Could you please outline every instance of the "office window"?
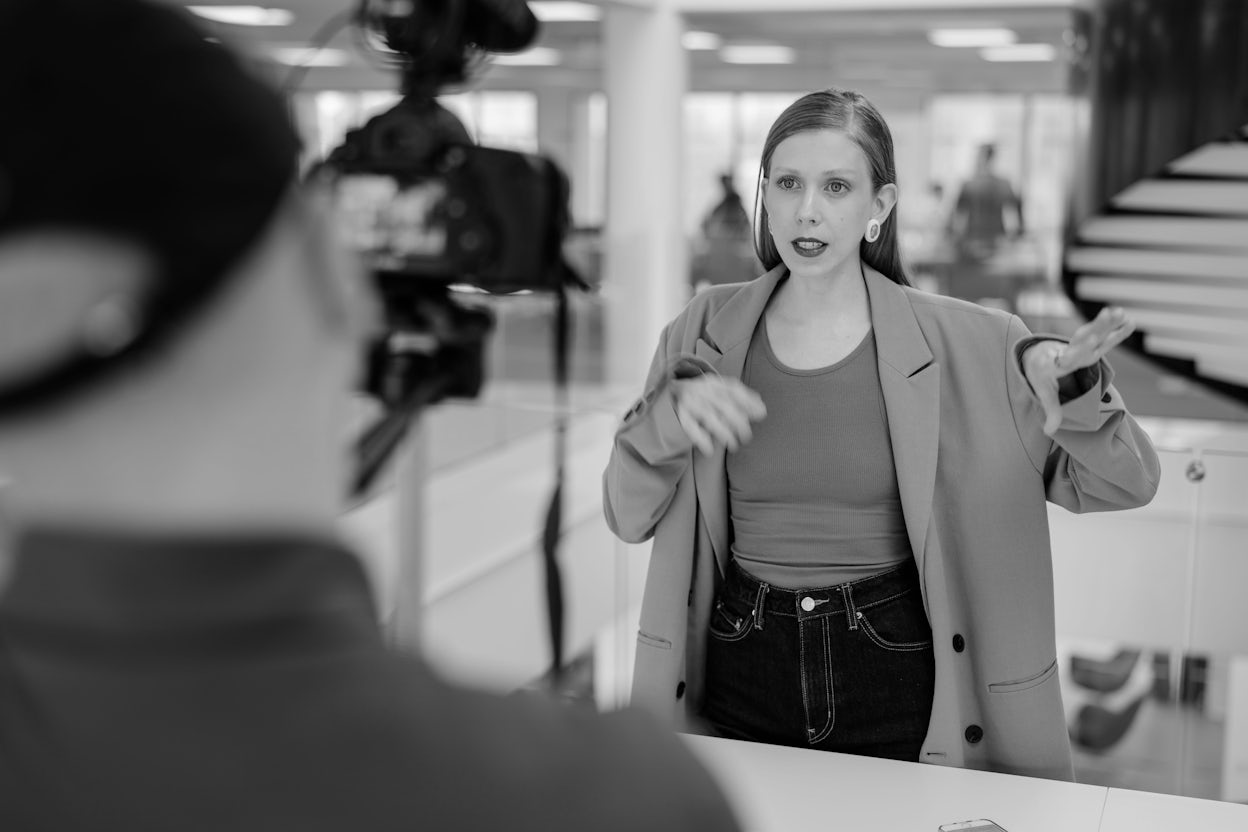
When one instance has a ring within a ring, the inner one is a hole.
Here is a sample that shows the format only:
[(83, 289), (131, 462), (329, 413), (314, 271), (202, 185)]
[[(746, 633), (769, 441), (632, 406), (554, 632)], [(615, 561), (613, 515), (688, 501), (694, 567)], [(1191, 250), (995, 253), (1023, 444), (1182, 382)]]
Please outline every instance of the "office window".
[(524, 91), (475, 91), (438, 97), (440, 102), (459, 117), (477, 143), (488, 146), (530, 153), (537, 153), (537, 103), (535, 93)]
[[(439, 102), (459, 118), (472, 138), (480, 144), (526, 152), (537, 152), (537, 108), (534, 93), (519, 91), (474, 91), (438, 97)], [(341, 143), (349, 129), (361, 126), (370, 118), (394, 106), (402, 98), (396, 91), (323, 91), (301, 94), (295, 98), (294, 106), (309, 158), (322, 158)]]
[(767, 132), (777, 116), (801, 94), (795, 93), (689, 93), (684, 99), (685, 137), (685, 200), (684, 205), (685, 227), (688, 234), (697, 235), (703, 217), (718, 201), (721, 195), (719, 176), (725, 172), (732, 172), (735, 187), (748, 209), (752, 210), (758, 175), (758, 165)]
[(370, 118), (392, 107), (402, 98), (397, 92), (386, 90), (360, 91), (331, 91), (299, 93), (294, 100), (297, 123), (304, 142), (306, 162), (322, 159), (343, 141), (348, 130), (362, 125)]

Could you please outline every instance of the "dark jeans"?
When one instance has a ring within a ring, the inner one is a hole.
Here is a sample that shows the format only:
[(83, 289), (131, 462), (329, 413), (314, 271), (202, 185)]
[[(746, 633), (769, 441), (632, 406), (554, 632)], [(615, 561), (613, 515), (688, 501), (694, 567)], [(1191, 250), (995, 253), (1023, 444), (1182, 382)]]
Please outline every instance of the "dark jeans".
[(733, 562), (715, 605), (710, 626), (704, 718), (722, 737), (904, 760), (917, 761), (929, 724), (934, 682), (934, 662), (930, 627), (924, 610), (914, 561), (909, 560), (895, 568), (874, 576), (838, 586), (797, 591), (778, 588), (759, 582)]

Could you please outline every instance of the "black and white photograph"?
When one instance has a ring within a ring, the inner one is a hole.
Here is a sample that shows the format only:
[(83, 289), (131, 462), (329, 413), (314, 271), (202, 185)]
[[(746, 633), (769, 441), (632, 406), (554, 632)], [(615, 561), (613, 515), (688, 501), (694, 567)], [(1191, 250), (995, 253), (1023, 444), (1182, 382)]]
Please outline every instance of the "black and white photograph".
[(261, 0), (0, 0), (0, 829), (4, 832), (792, 832), (1154, 832), (1248, 830), (1248, 2), (1241, 0)]

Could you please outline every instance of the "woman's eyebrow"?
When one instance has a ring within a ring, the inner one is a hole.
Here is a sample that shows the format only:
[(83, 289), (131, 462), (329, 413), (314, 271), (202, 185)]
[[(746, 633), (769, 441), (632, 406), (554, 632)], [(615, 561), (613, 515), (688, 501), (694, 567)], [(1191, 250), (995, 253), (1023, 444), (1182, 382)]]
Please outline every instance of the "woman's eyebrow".
[[(854, 176), (856, 171), (845, 168), (834, 168), (822, 172), (816, 175), (821, 177), (828, 176)], [(796, 175), (800, 175), (800, 171), (786, 167), (777, 167), (773, 175), (781, 174)]]

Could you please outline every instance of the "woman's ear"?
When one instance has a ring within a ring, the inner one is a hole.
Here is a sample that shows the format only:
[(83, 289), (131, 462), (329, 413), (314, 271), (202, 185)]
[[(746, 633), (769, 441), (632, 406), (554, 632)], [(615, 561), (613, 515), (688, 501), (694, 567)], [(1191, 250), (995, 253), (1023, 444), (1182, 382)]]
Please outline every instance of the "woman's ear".
[(898, 196), (897, 186), (893, 183), (888, 183), (876, 190), (874, 205), (873, 217), (882, 223), (888, 218), (896, 204)]

